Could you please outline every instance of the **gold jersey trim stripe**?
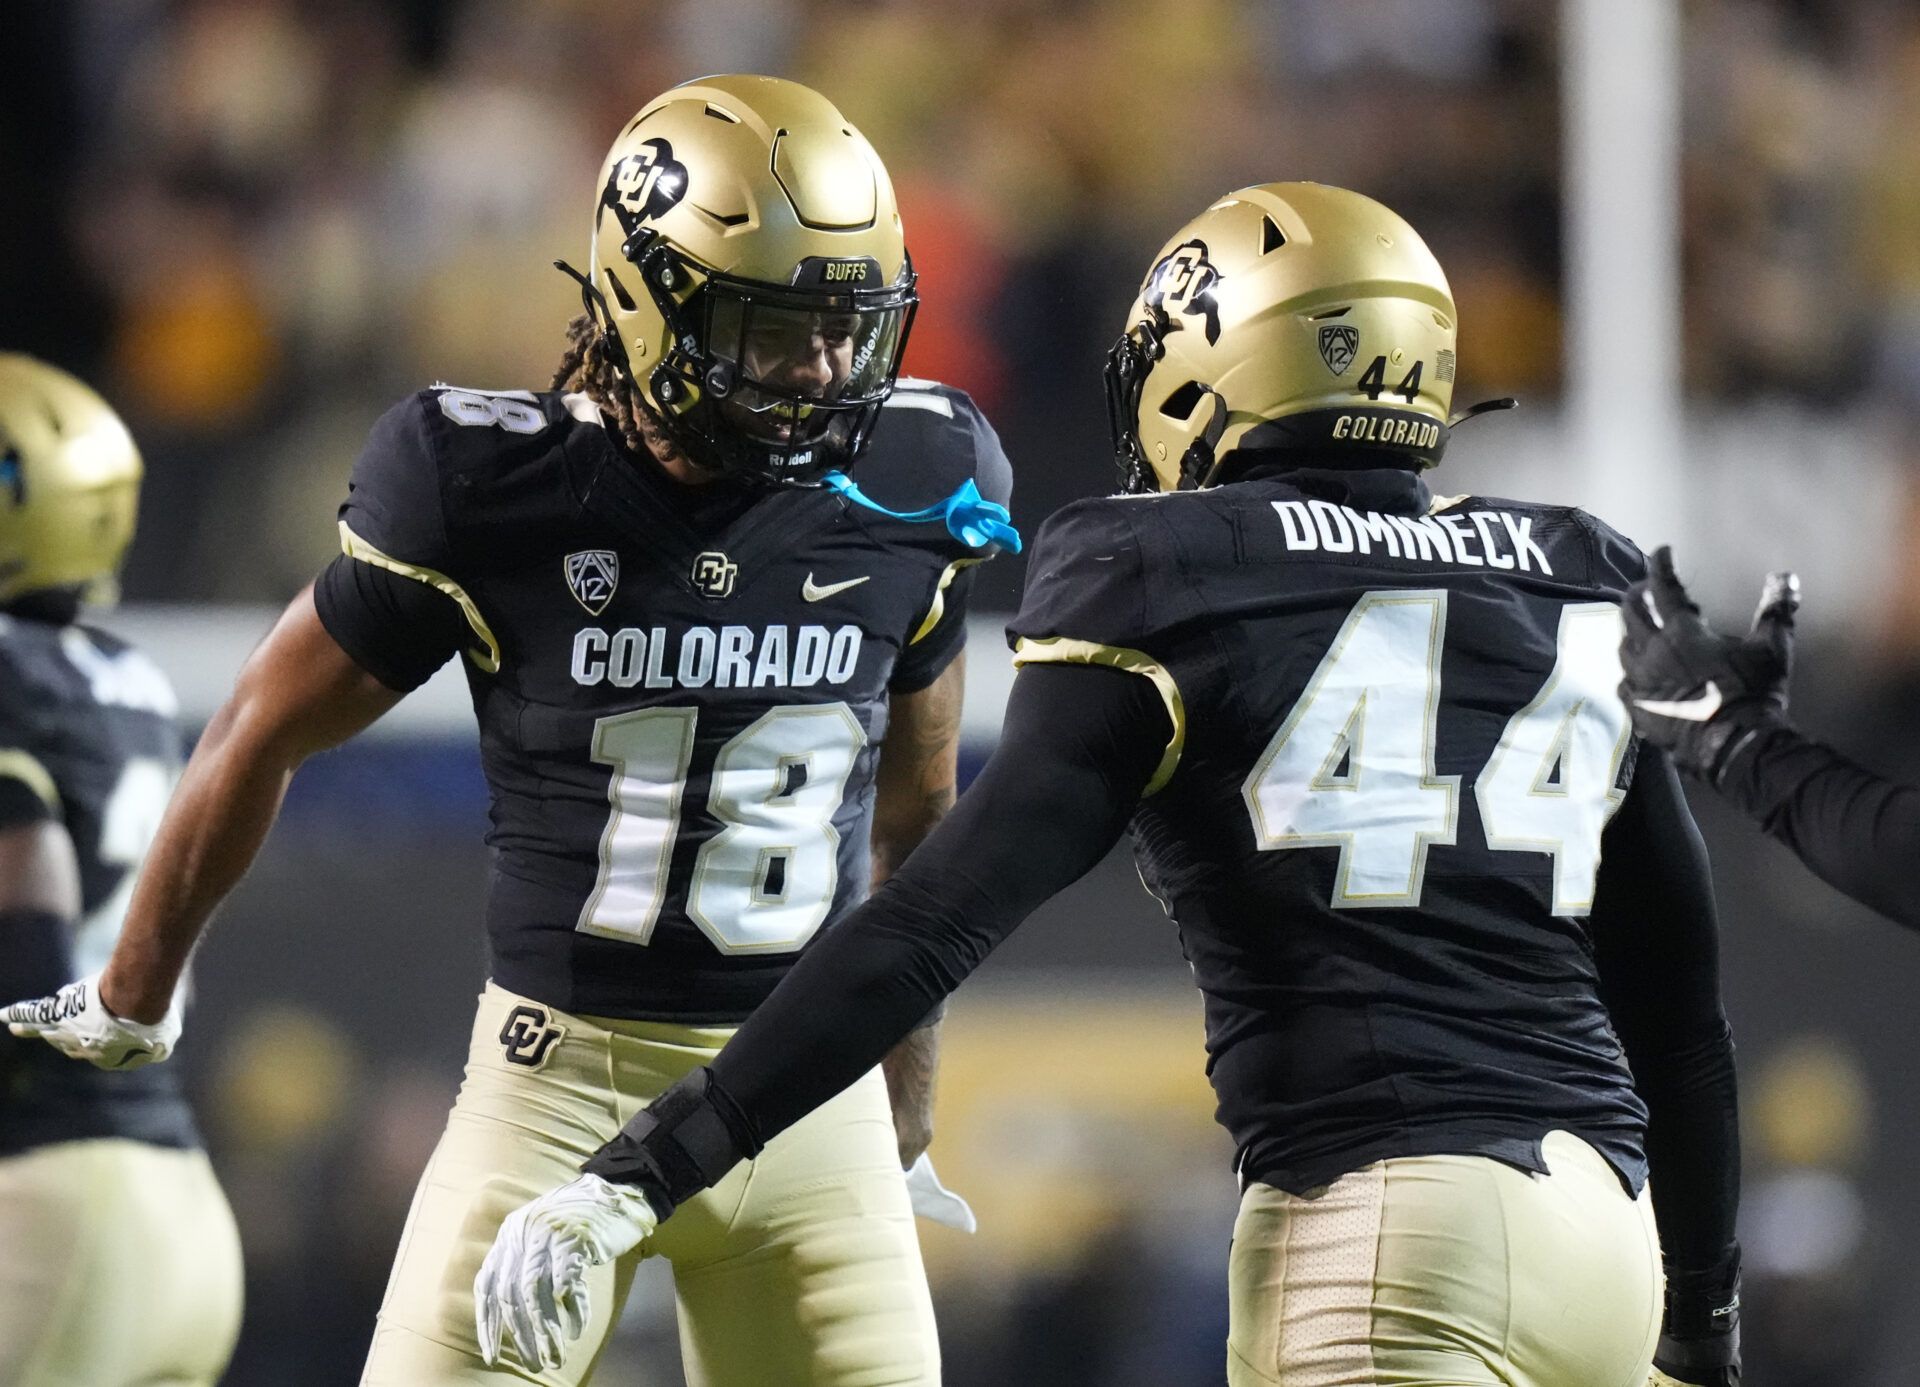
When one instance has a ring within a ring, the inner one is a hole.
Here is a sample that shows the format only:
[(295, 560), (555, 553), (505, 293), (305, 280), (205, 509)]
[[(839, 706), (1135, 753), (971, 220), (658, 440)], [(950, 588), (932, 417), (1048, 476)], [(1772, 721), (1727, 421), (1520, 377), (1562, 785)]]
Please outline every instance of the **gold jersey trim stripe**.
[(1161, 790), (1173, 776), (1183, 753), (1187, 730), (1185, 703), (1173, 677), (1166, 667), (1140, 651), (1068, 638), (1031, 639), (1019, 638), (1014, 651), (1014, 666), (1039, 663), (1072, 663), (1107, 666), (1144, 676), (1154, 684), (1169, 714), (1173, 730), (1161, 760), (1142, 793), (1143, 798)]
[(486, 650), (469, 649), (466, 653), (476, 666), (487, 674), (497, 673), (501, 666), (501, 647), (473, 600), (458, 583), (442, 573), (390, 557), (356, 534), (344, 520), (339, 523), (343, 552), (348, 556), (426, 584), (450, 597), (459, 606), (471, 629), (484, 645)]
[(63, 813), (62, 800), (54, 780), (43, 764), (26, 751), (15, 748), (0, 749), (0, 777), (18, 780), (35, 793), (55, 815)]
[(948, 565), (940, 578), (928, 613), (909, 640), (908, 645), (916, 644), (931, 633), (939, 624), (944, 614), (946, 592), (960, 570), (985, 562), (989, 555), (958, 559)]

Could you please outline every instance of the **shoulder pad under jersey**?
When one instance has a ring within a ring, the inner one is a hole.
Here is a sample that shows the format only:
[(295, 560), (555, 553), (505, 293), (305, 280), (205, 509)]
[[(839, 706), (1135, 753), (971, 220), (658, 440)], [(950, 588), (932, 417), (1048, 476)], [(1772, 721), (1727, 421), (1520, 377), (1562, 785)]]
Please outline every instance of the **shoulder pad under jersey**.
[(882, 409), (869, 446), (850, 473), (871, 498), (893, 510), (913, 511), (943, 500), (970, 478), (986, 500), (1010, 505), (1013, 471), (996, 433), (967, 392), (933, 381), (902, 378)]
[(1041, 528), (1031, 550), (1021, 608), (1007, 629), (1009, 642), (1066, 640), (1137, 649), (1152, 632), (1150, 589), (1130, 498), (1105, 497), (1076, 500), (1053, 514)]

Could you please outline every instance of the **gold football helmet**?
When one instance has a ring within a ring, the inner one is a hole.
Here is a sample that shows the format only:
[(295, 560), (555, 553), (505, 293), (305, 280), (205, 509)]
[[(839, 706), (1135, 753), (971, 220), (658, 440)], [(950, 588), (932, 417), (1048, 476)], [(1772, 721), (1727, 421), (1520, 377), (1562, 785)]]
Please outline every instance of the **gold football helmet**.
[(1455, 371), (1456, 308), (1443, 270), (1417, 233), (1393, 211), (1362, 195), (1330, 186), (1293, 181), (1245, 188), (1225, 196), (1174, 235), (1156, 257), (1129, 315), (1130, 326), (1110, 353), (1106, 372), (1110, 421), (1126, 490), (1171, 490), (1213, 482), (1219, 459), (1235, 447), (1298, 447), (1330, 452), (1369, 450), (1400, 454), (1422, 467), (1437, 462), (1445, 445)]
[(585, 299), (633, 386), (672, 439), (698, 466), (783, 482), (810, 482), (856, 458), (894, 381), (918, 297), (890, 178), (871, 145), (824, 96), (793, 81), (733, 74), (706, 78), (671, 89), (644, 107), (620, 133), (602, 168)]
[(110, 604), (117, 596), (117, 571), (134, 531), (142, 463), (130, 434), (112, 408), (94, 390), (60, 369), (20, 353), (0, 353), (0, 607), (47, 590), (77, 590), (86, 601)]

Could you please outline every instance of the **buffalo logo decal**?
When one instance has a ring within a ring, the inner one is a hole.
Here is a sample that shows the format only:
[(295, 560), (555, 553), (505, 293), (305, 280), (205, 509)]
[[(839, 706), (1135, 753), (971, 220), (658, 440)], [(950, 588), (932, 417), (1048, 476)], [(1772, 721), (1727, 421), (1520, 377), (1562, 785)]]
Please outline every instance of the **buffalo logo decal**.
[(1214, 293), (1222, 278), (1209, 261), (1205, 242), (1194, 240), (1181, 245), (1154, 266), (1143, 285), (1142, 298), (1147, 306), (1159, 309), (1168, 319), (1168, 330), (1177, 329), (1179, 317), (1198, 316), (1203, 317), (1206, 340), (1210, 345), (1217, 342), (1221, 330), (1218, 304)]
[(603, 194), (602, 204), (614, 211), (625, 233), (630, 236), (645, 222), (663, 216), (685, 197), (688, 187), (688, 172), (685, 165), (676, 160), (670, 143), (662, 138), (644, 141), (637, 151), (618, 160), (611, 169)]
[(1320, 327), (1318, 334), (1318, 346), (1320, 354), (1331, 372), (1337, 376), (1343, 374), (1355, 359), (1358, 349), (1358, 330), (1348, 325), (1334, 324)]
[(530, 1069), (539, 1069), (545, 1064), (555, 1045), (565, 1035), (565, 1028), (552, 1022), (550, 1015), (544, 1008), (523, 1004), (512, 1007), (499, 1034), (507, 1063)]
[(588, 550), (565, 555), (565, 575), (569, 588), (576, 599), (591, 615), (598, 616), (605, 610), (613, 596), (619, 582), (619, 562), (617, 553), (606, 550)]

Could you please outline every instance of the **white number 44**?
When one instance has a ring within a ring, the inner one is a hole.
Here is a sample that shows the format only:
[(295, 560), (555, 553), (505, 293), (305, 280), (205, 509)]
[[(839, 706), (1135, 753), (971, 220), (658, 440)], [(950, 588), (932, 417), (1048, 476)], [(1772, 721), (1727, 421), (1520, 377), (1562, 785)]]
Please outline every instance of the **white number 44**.
[[(1435, 748), (1447, 595), (1444, 590), (1369, 592), (1354, 606), (1308, 684), (1241, 789), (1263, 851), (1328, 845), (1340, 849), (1331, 904), (1344, 908), (1418, 905), (1429, 848), (1457, 841), (1459, 777), (1436, 775)], [(1623, 797), (1616, 784), (1630, 726), (1617, 696), (1621, 615), (1610, 603), (1581, 603), (1562, 608), (1554, 669), (1533, 700), (1513, 715), (1473, 788), (1490, 849), (1547, 853), (1553, 860), (1553, 912), (1565, 916), (1585, 915), (1593, 902), (1603, 829)]]

